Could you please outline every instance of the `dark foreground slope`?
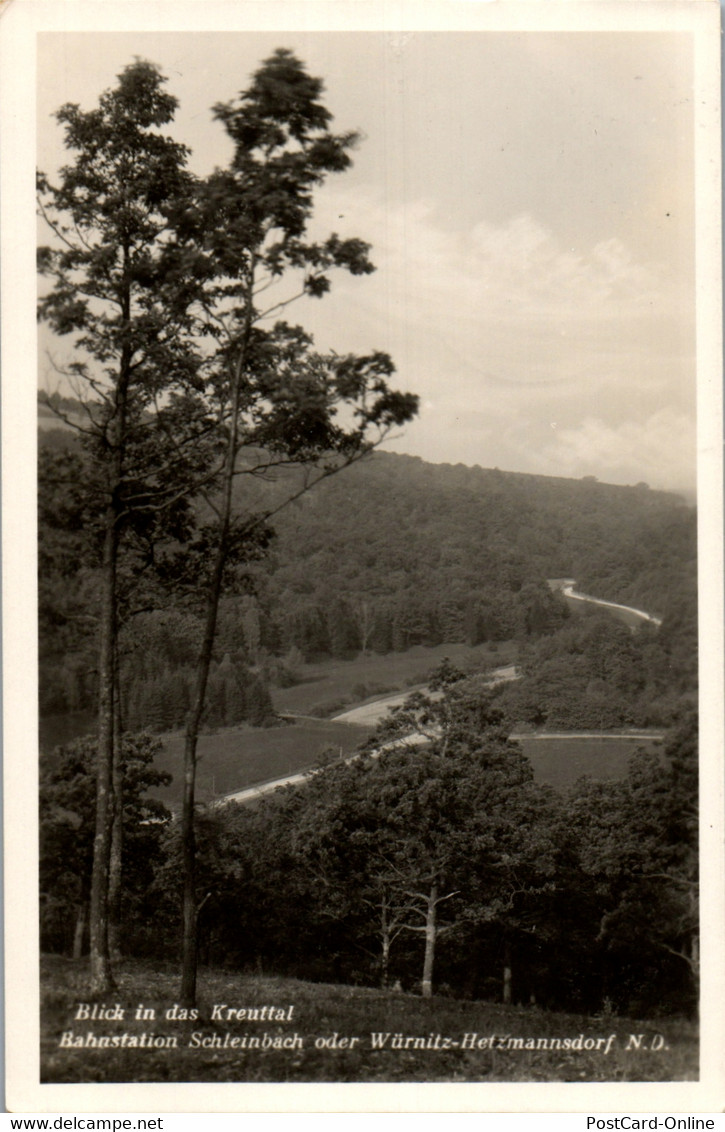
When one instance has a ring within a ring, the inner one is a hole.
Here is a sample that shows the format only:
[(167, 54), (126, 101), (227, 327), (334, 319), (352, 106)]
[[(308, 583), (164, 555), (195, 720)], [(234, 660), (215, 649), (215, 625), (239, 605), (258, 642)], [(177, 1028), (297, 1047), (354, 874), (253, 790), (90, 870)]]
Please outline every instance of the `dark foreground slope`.
[[(340, 1082), (673, 1081), (698, 1079), (697, 1027), (678, 1018), (654, 1023), (610, 1016), (591, 1017), (437, 997), (424, 999), (414, 995), (204, 969), (200, 977), (200, 1014), (196, 1020), (180, 1021), (164, 1016), (173, 1012), (179, 985), (176, 971), (138, 963), (124, 965), (119, 972), (119, 990), (114, 1000), (126, 1014), (122, 1019), (100, 1020), (76, 1019), (83, 997), (84, 965), (55, 957), (44, 960), (41, 1078), (45, 1082)], [(73, 1047), (61, 1045), (88, 1035), (126, 1038), (126, 1048)], [(147, 1046), (134, 1049), (128, 1042), (144, 1034)], [(233, 1013), (260, 1009), (256, 1021)], [(144, 1021), (134, 1017), (141, 1001), (148, 1012)]]

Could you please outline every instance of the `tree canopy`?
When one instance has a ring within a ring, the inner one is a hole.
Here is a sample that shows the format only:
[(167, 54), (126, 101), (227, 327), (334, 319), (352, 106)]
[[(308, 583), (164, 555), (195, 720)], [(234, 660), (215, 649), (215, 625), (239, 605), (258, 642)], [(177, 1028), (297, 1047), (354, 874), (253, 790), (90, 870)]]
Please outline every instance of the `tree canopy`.
[[(321, 98), (322, 86), (289, 51), (281, 49), (264, 62), (236, 101), (217, 105), (215, 115), (235, 144), (231, 165), (202, 179), (187, 172), (188, 149), (165, 134), (177, 106), (156, 66), (136, 59), (90, 112), (68, 103), (57, 114), (74, 161), (60, 170), (57, 186), (38, 174), (39, 211), (52, 232), (52, 243), (38, 250), (39, 269), (50, 281), (38, 309), (57, 334), (72, 335), (75, 356), (67, 371), (85, 415), (80, 426), (89, 478), (96, 486), (102, 513), (99, 563), (97, 815), (91, 893), (91, 987), (103, 994), (113, 983), (108, 958), (108, 887), (114, 811), (114, 750), (120, 725), (119, 633), (122, 574), (139, 532), (157, 567), (161, 540), (169, 533), (182, 547), (161, 563), (166, 589), (178, 587), (195, 567), (204, 623), (186, 725), (183, 822), (185, 831), (184, 999), (194, 995), (193, 823), (196, 744), (207, 695), (219, 604), (231, 568), (255, 555), (269, 538), (268, 520), (280, 504), (260, 514), (234, 500), (233, 487), (238, 474), (258, 475), (288, 463), (310, 471), (295, 496), (362, 456), (416, 411), (417, 398), (390, 388), (393, 362), (376, 350), (363, 357), (326, 355), (316, 351), (309, 334), (278, 319), (270, 328), (261, 323), (293, 302), (296, 292), (276, 296), (267, 307), (261, 296), (278, 281), (301, 273), (301, 293), (320, 297), (329, 289), (331, 268), (364, 274), (372, 270), (366, 243), (332, 235), (322, 245), (304, 241), (316, 186), (347, 167), (354, 134), (333, 135)], [(241, 452), (254, 448), (255, 458), (244, 462)], [(341, 406), (351, 424), (341, 424)]]

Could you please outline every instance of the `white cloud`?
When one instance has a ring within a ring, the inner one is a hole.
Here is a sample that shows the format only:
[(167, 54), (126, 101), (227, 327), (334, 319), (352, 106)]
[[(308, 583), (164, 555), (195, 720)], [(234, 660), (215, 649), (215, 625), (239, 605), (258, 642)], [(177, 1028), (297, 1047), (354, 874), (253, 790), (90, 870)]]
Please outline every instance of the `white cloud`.
[(319, 230), (361, 235), (372, 243), (378, 273), (363, 280), (340, 280), (329, 299), (309, 314), (317, 320), (317, 341), (343, 349), (387, 348), (395, 359), (403, 384), (420, 393), (427, 406), (398, 447), (427, 458), (573, 476), (593, 474), (606, 481), (689, 485), (693, 478), (694, 351), (691, 308), (682, 306), (676, 283), (662, 266), (638, 262), (623, 240), (615, 235), (586, 247), (567, 247), (532, 215), (519, 215), (499, 226), (481, 220), (466, 236), (446, 229), (428, 202), (388, 209), (380, 198), (344, 192), (325, 197)]
[(441, 317), (462, 317), (552, 320), (558, 324), (579, 323), (586, 317), (631, 319), (669, 302), (668, 280), (662, 267), (637, 263), (623, 241), (613, 236), (585, 248), (567, 247), (530, 214), (517, 215), (501, 226), (481, 220), (467, 233), (448, 229), (438, 219), (432, 204), (422, 201), (390, 209), (380, 196), (327, 191), (321, 195), (321, 207), (317, 212), (320, 229), (335, 228), (345, 233), (346, 228), (369, 239), (389, 298), (423, 323), (434, 313)]
[(481, 223), (474, 229), (466, 260), (467, 276), (478, 288), (484, 288), (496, 314), (518, 319), (524, 317), (542, 319), (552, 318), (562, 325), (596, 313), (597, 317), (630, 317), (632, 309), (655, 303), (661, 299), (660, 283), (654, 270), (634, 263), (631, 255), (620, 240), (614, 238), (595, 244), (589, 251), (565, 247), (529, 214), (512, 218), (503, 228)]
[(613, 427), (594, 417), (587, 417), (578, 426), (557, 430), (553, 441), (540, 452), (542, 468), (557, 469), (554, 474), (572, 475), (595, 474), (602, 478), (602, 468), (614, 482), (635, 482), (640, 479), (654, 486), (694, 489), (695, 424), (693, 419), (670, 408), (662, 408), (644, 420), (625, 420)]
[(585, 248), (569, 248), (532, 215), (519, 215), (498, 226), (481, 220), (465, 235), (446, 229), (429, 202), (387, 209), (380, 196), (330, 188), (321, 193), (314, 234), (322, 239), (332, 231), (369, 240), (377, 273), (356, 279), (340, 272), (324, 301), (304, 300), (283, 312), (312, 331), (320, 348), (362, 352), (375, 348), (389, 351), (398, 367), (398, 384), (421, 395), (421, 413), (394, 448), (430, 459), (573, 477), (591, 474), (605, 480), (687, 488), (694, 482), (694, 350), (690, 311), (678, 305), (676, 288), (664, 269), (637, 261), (622, 239), (614, 236)]

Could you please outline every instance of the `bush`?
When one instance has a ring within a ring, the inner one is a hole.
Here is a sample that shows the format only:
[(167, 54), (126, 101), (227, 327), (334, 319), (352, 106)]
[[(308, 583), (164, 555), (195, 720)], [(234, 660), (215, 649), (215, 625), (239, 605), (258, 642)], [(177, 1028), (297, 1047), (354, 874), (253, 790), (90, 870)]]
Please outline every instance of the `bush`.
[(314, 717), (323, 719), (328, 718), (345, 710), (349, 705), (349, 700), (345, 699), (339, 699), (335, 700), (325, 701), (315, 705), (309, 709), (309, 715)]

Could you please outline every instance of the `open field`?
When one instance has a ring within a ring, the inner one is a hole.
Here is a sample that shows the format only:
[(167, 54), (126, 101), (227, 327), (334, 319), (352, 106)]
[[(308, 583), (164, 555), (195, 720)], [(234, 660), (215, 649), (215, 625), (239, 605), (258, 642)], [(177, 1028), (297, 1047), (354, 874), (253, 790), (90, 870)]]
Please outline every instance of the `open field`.
[(402, 653), (374, 654), (349, 660), (328, 661), (300, 666), (299, 672), (300, 682), (289, 688), (270, 690), (275, 710), (282, 713), (301, 714), (316, 714), (321, 710), (328, 714), (336, 714), (346, 707), (390, 693), (405, 691), (416, 684), (424, 683), (429, 674), (446, 658), (461, 667), (472, 664), (494, 668), (514, 660), (516, 647), (514, 642), (503, 642), (494, 648), (489, 645), (470, 647), (464, 644), (449, 643), (433, 647), (417, 646)]
[[(197, 796), (201, 802), (318, 766), (323, 751), (327, 750), (335, 757), (351, 753), (374, 729), (356, 724), (323, 720), (301, 719), (290, 726), (267, 729), (229, 729), (201, 737)], [(638, 746), (653, 747), (660, 741), (655, 737), (637, 738), (620, 735), (549, 737), (528, 735), (517, 738), (533, 767), (536, 780), (566, 790), (584, 775), (601, 779), (616, 779), (624, 776), (629, 760)], [(180, 802), (183, 734), (164, 735), (164, 751), (155, 764), (175, 776), (171, 786), (153, 792), (170, 806)]]
[[(328, 751), (336, 758), (354, 751), (370, 734), (370, 728), (324, 720), (303, 719), (292, 725), (268, 728), (247, 728), (227, 729), (201, 736), (198, 747), (197, 785), (196, 794), (198, 800), (203, 802), (241, 788), (319, 765), (323, 752)], [(157, 769), (169, 771), (174, 777), (170, 787), (156, 789), (153, 793), (168, 804), (180, 803), (184, 739), (182, 731), (163, 736), (164, 751), (155, 762)]]
[(526, 736), (517, 739), (532, 764), (536, 780), (562, 790), (568, 789), (580, 778), (584, 776), (600, 779), (619, 779), (625, 776), (629, 761), (639, 746), (654, 750), (659, 742), (658, 738), (632, 738), (621, 736), (580, 737), (573, 735), (566, 738), (553, 738)]
[[(199, 980), (199, 1019), (177, 1022), (164, 1017), (178, 999), (178, 973), (172, 965), (128, 962), (117, 972), (118, 991), (113, 1000), (124, 1011), (123, 1017), (105, 1021), (76, 1019), (79, 1003), (84, 1001), (85, 963), (48, 955), (42, 959), (41, 1033), (41, 1081), (46, 1082), (204, 1082), (347, 1082), (664, 1081), (696, 1080), (698, 1071), (697, 1032), (695, 1024), (678, 1018), (646, 1023), (617, 1017), (596, 1018), (434, 996), (431, 1000), (404, 993), (202, 969)], [(214, 1004), (237, 1008), (274, 1007), (284, 1018), (249, 1020), (212, 1018)], [(116, 1048), (60, 1046), (64, 1034), (86, 1041), (87, 1033), (118, 1039)], [(142, 1035), (159, 1038), (161, 1047), (129, 1048), (129, 1038)], [(138, 1002), (151, 1011), (142, 1022), (134, 1017)], [(384, 1048), (377, 1048), (373, 1035), (380, 1035)], [(252, 1037), (259, 1041), (258, 1048), (248, 1048)]]

